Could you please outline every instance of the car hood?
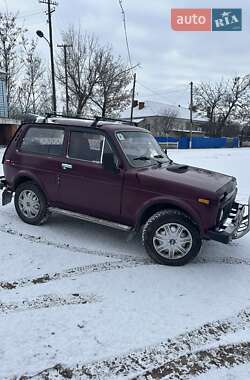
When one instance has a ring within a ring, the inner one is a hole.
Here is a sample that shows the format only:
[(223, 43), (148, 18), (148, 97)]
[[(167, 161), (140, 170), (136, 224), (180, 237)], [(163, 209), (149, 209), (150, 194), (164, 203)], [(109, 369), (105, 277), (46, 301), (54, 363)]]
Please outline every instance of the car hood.
[(139, 173), (140, 180), (146, 185), (146, 183), (153, 183), (157, 184), (161, 183), (161, 186), (165, 184), (168, 188), (173, 186), (177, 189), (180, 188), (184, 189), (188, 187), (203, 193), (204, 194), (213, 194), (216, 198), (225, 193), (230, 193), (236, 188), (236, 178), (216, 172), (196, 167), (195, 167), (173, 163), (167, 166), (157, 167), (151, 167), (144, 170)]

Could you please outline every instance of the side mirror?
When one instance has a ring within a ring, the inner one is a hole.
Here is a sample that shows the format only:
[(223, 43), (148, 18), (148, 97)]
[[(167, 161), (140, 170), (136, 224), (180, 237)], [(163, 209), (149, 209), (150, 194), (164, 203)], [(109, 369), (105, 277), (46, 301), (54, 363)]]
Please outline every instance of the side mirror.
[(119, 171), (117, 167), (117, 165), (115, 161), (115, 157), (114, 157), (113, 153), (104, 153), (103, 158), (103, 168), (106, 170), (115, 174), (116, 173)]

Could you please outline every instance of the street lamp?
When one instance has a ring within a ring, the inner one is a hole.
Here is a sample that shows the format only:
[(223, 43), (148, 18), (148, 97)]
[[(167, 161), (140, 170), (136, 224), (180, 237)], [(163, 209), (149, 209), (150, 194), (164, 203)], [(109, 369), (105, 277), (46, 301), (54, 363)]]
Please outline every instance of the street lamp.
[(40, 38), (43, 38), (44, 36), (43, 32), (41, 30), (37, 30), (36, 33)]
[(53, 113), (57, 114), (56, 113), (57, 108), (56, 101), (56, 95), (55, 76), (54, 60), (53, 51), (53, 44), (51, 39), (51, 42), (45, 37), (43, 32), (41, 30), (37, 30), (36, 33), (39, 38), (41, 38), (45, 39), (48, 44), (50, 48), (51, 66), (52, 87), (52, 91), (53, 109)]

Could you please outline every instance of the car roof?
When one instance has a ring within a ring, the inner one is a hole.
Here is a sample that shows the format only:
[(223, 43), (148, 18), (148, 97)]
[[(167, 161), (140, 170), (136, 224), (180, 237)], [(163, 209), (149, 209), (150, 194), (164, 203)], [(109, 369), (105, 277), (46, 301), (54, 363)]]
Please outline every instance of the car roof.
[(56, 126), (73, 127), (82, 127), (99, 130), (103, 130), (109, 132), (126, 131), (149, 132), (142, 128), (133, 125), (128, 122), (117, 121), (113, 121), (86, 119), (69, 118), (63, 117), (51, 117), (53, 118), (42, 119), (44, 120), (39, 119), (36, 123), (32, 124), (42, 127), (49, 127), (52, 125)]
[(121, 123), (117, 124), (103, 123), (105, 124), (100, 124), (100, 125), (96, 127), (96, 129), (100, 129), (107, 130), (111, 132), (113, 131), (117, 132), (122, 131), (129, 131), (148, 132), (148, 131), (142, 128), (131, 125), (123, 124)]

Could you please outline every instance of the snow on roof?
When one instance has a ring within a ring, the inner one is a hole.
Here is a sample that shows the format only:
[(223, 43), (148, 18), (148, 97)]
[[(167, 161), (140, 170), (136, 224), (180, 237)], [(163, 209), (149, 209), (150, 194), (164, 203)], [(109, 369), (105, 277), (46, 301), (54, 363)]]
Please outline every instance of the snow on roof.
[(131, 120), (135, 123), (139, 123), (145, 120), (143, 119), (145, 118), (133, 118), (133, 120)]
[(9, 125), (19, 125), (22, 123), (18, 120), (7, 118), (0, 117), (0, 129), (2, 126)]
[[(156, 116), (164, 116), (169, 114), (170, 111), (176, 114), (176, 118), (181, 119), (190, 120), (190, 112), (188, 108), (177, 106), (162, 103), (153, 101), (144, 101), (144, 108), (140, 110), (138, 106), (134, 108), (134, 113), (133, 115), (134, 119), (141, 118)], [(193, 121), (206, 122), (209, 120), (203, 116), (196, 112), (193, 112)], [(130, 107), (121, 113), (120, 117), (125, 119), (130, 117), (131, 109)]]

